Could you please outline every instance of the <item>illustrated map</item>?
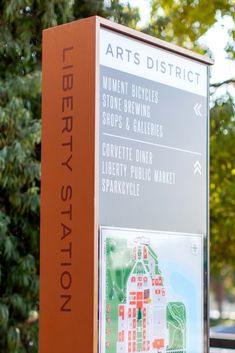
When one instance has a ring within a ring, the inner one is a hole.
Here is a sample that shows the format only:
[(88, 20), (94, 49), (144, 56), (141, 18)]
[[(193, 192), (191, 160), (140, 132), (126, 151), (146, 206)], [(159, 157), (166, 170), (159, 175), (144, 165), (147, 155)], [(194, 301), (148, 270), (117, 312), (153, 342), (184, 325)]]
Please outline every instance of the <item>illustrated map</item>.
[[(132, 352), (167, 353), (190, 353), (195, 350), (190, 350), (190, 338), (187, 345), (189, 323), (188, 323), (190, 307), (181, 293), (168, 294), (168, 279), (164, 271), (164, 267), (160, 260), (164, 246), (164, 237), (154, 233), (129, 232), (130, 234), (120, 231), (104, 230), (101, 239), (101, 258), (103, 266), (101, 273), (101, 281), (102, 285), (100, 290), (102, 315), (101, 320), (100, 353), (128, 353)], [(193, 258), (198, 256), (199, 249), (194, 249), (201, 244), (196, 238), (196, 243), (190, 240), (190, 251)], [(178, 237), (183, 242), (188, 241), (187, 237)], [(197, 339), (202, 340), (200, 331)], [(163, 262), (169, 262), (168, 258)], [(169, 236), (165, 239), (170, 241)], [(159, 242), (159, 252), (157, 246)]]

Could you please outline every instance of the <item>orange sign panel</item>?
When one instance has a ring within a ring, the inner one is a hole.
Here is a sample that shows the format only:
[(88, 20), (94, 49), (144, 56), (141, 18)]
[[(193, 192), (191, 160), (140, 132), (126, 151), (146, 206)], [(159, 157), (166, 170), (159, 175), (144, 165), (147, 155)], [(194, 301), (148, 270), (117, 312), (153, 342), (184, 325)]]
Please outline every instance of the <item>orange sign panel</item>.
[(80, 352), (95, 352), (96, 332), (97, 323), (94, 319), (97, 308), (96, 282), (97, 256), (94, 195), (95, 161), (94, 147), (95, 143), (95, 73), (96, 19), (92, 18), (84, 21), (80, 21), (46, 30), (43, 33), (42, 142), (41, 220), (40, 315), (40, 353), (71, 353), (76, 350)]
[[(139, 76), (141, 60), (139, 47), (145, 59), (145, 71), (150, 83), (153, 79), (152, 72), (156, 75), (158, 62), (150, 56), (154, 47), (160, 48), (165, 56), (166, 51), (171, 52), (172, 63), (178, 63), (175, 54), (209, 65), (208, 59), (133, 30), (97, 17), (92, 17), (87, 19), (48, 29), (43, 32), (42, 126), (42, 169), (41, 192), (40, 299), (40, 353), (98, 353), (98, 317), (102, 318), (102, 313), (98, 313), (98, 290), (99, 258), (98, 235), (100, 226), (152, 229), (148, 222), (150, 203), (144, 202), (144, 208), (139, 206), (142, 195), (148, 195), (153, 163), (155, 156), (151, 149), (167, 146), (142, 140), (152, 134), (159, 139), (163, 138), (163, 129), (160, 125), (133, 119), (136, 115), (150, 120), (150, 105), (158, 106), (158, 91), (130, 82), (122, 76), (126, 65), (132, 66), (129, 74)], [(126, 351), (141, 350), (136, 342), (142, 316), (142, 309), (151, 302), (150, 293), (144, 289), (150, 280), (141, 273), (132, 273), (131, 281), (136, 290), (130, 293), (130, 303), (133, 307), (127, 312), (124, 305), (120, 305), (118, 314), (120, 319), (119, 334), (115, 334), (115, 343), (121, 350), (125, 342)], [(162, 61), (162, 79), (159, 83), (164, 85), (166, 74), (171, 81), (171, 89), (179, 81), (184, 83), (187, 89), (193, 90), (193, 83), (197, 86), (200, 74), (192, 70), (188, 63), (187, 70), (174, 65), (174, 81), (171, 76), (173, 64), (169, 64), (166, 72), (166, 62)], [(114, 337), (112, 320), (113, 308), (108, 302), (104, 307), (105, 318), (103, 336), (106, 334), (103, 346), (107, 350), (113, 351)], [(175, 182), (174, 173), (169, 174), (167, 178), (155, 173), (155, 183), (167, 183), (172, 186)], [(101, 102), (106, 109), (101, 116), (104, 126), (110, 129), (114, 128), (119, 132), (114, 136), (109, 129), (99, 133), (101, 124), (98, 119)], [(119, 67), (116, 79), (102, 71), (101, 65), (109, 66), (109, 72), (114, 72), (117, 60)], [(132, 326), (133, 336), (130, 336), (131, 330), (125, 332), (122, 321), (133, 320)], [(150, 341), (145, 331), (142, 341), (145, 350), (150, 350)], [(160, 339), (153, 341), (153, 348), (157, 350), (164, 345), (164, 341)], [(143, 262), (147, 260), (149, 253), (146, 244), (143, 251)], [(137, 263), (142, 255), (134, 250), (133, 257)], [(144, 309), (143, 328), (145, 329), (148, 312)], [(133, 50), (128, 50), (131, 38), (136, 46)], [(201, 116), (201, 103), (194, 112)], [(103, 154), (102, 165), (100, 162), (99, 151), (102, 147)], [(147, 221), (140, 227), (142, 219), (143, 210)], [(134, 218), (139, 220), (139, 226), (131, 223)], [(160, 216), (156, 217), (154, 208), (154, 222), (161, 220)], [(175, 150), (182, 152), (186, 150), (171, 147), (170, 151)], [(144, 165), (144, 168), (136, 167), (133, 163)], [(124, 43), (122, 49), (119, 42), (121, 37)], [(107, 176), (101, 180), (101, 165), (103, 174)], [(128, 337), (134, 337), (131, 342), (127, 341)], [(106, 139), (101, 143), (100, 135)], [(122, 207), (117, 203), (122, 199)], [(121, 216), (123, 224), (118, 224)], [(148, 45), (148, 52), (143, 44)], [(113, 143), (113, 138), (120, 142)], [(126, 134), (121, 135), (122, 128)], [(132, 94), (132, 100), (127, 97)], [(133, 120), (132, 131), (130, 123)]]

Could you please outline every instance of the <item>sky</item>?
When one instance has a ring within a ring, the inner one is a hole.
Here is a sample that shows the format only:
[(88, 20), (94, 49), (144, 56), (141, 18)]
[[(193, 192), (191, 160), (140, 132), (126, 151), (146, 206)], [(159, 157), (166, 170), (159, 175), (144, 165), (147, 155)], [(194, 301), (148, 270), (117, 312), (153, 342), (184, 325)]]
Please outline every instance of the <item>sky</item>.
[(219, 22), (215, 24), (199, 42), (204, 43), (210, 48), (214, 55), (215, 63), (212, 69), (212, 82), (218, 82), (234, 77), (235, 79), (235, 64), (234, 60), (226, 59), (225, 49), (228, 39), (228, 30), (231, 29), (234, 24), (231, 18), (227, 16), (223, 19), (219, 20)]
[[(230, 78), (235, 78), (235, 61), (233, 60), (226, 59), (226, 54), (224, 49), (226, 45), (228, 38), (227, 30), (234, 26), (232, 19), (227, 16), (219, 20), (199, 41), (200, 44), (208, 46), (213, 54), (215, 62), (211, 70), (211, 83), (220, 82)], [(139, 24), (141, 26), (148, 22), (150, 15), (150, 0), (129, 0), (130, 6), (140, 7), (141, 20)]]

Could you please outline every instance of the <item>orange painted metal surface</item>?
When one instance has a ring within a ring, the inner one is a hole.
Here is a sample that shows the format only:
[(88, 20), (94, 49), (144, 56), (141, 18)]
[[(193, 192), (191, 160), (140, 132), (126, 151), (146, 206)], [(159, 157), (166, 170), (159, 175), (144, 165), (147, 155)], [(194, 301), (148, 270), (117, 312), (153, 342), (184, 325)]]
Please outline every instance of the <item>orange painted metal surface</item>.
[(95, 262), (98, 253), (96, 237), (94, 213), (95, 133), (95, 78), (96, 18), (92, 18), (45, 30), (43, 34), (43, 81), (42, 112), (42, 162), (41, 205), (40, 304), (40, 353), (54, 353), (95, 352), (97, 344), (97, 307), (94, 299), (97, 286), (96, 266)]

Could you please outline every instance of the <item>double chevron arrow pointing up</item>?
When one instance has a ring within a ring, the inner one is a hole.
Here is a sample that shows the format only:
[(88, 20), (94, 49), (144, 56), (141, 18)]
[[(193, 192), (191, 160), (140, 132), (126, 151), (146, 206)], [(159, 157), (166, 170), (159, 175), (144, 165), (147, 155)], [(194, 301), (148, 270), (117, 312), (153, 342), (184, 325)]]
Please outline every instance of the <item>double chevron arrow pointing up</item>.
[(198, 174), (197, 173), (201, 175), (202, 174), (202, 170), (200, 169), (202, 169), (201, 165), (199, 161), (196, 161), (194, 165), (194, 175)]

